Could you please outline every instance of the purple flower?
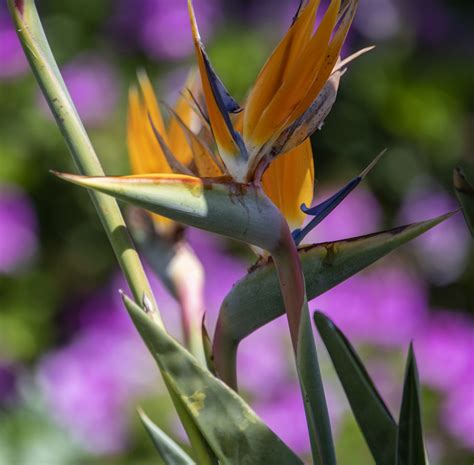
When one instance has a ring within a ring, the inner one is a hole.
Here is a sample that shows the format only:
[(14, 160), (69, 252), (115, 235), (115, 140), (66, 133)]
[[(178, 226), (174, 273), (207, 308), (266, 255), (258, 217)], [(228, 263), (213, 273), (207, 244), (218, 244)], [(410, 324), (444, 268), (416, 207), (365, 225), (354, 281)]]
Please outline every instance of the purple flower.
[(22, 265), (32, 258), (37, 249), (37, 220), (34, 208), (29, 198), (17, 187), (2, 185), (0, 191), (0, 273), (13, 273)]
[(0, 79), (11, 79), (27, 71), (28, 65), (12, 22), (8, 15), (6, 8), (3, 3), (0, 7)]
[(272, 430), (292, 449), (297, 453), (307, 453), (310, 449), (308, 432), (301, 393), (297, 385), (293, 385), (291, 388), (287, 388), (285, 393), (280, 396), (269, 401), (254, 406), (255, 411)]
[(287, 346), (288, 326), (286, 318), (281, 318), (260, 329), (248, 337), (239, 345), (238, 358), (238, 371), (239, 387), (262, 400), (273, 396), (275, 392), (288, 384), (289, 380), (291, 355), (287, 352)]
[[(114, 111), (118, 101), (119, 90), (119, 86), (116, 69), (102, 57), (91, 54), (89, 55), (83, 55), (78, 57), (63, 67), (62, 71), (63, 77), (71, 95), (74, 103), (83, 122), (91, 126), (97, 126), (105, 123), (107, 119)], [(42, 95), (40, 98), (40, 105), (46, 112), (47, 105)]]
[(134, 398), (155, 388), (157, 373), (147, 352), (126, 313), (116, 290), (123, 281), (115, 280), (112, 285), (91, 298), (81, 311), (83, 318), (80, 324), (80, 330), (69, 344), (47, 355), (40, 365), (38, 374), (43, 393), (55, 417), (87, 451), (97, 454), (111, 454), (121, 451), (127, 446), (128, 430), (128, 420), (127, 413)]
[(473, 376), (474, 370), (474, 321), (463, 313), (450, 311), (436, 311), (419, 330), (415, 338), (415, 347), (422, 381), (432, 387), (448, 392), (467, 382)]
[(360, 3), (357, 14), (354, 20), (354, 25), (360, 33), (370, 39), (381, 40), (387, 40), (399, 34), (401, 30), (401, 22), (400, 13), (395, 3), (391, 0), (369, 0)]
[[(446, 285), (456, 280), (464, 271), (468, 263), (469, 251), (471, 244), (469, 233), (461, 215), (457, 215), (413, 241), (411, 245), (425, 273), (434, 284), (441, 285)], [(399, 215), (400, 222), (410, 223), (428, 219), (457, 209), (458, 205), (454, 198), (431, 182), (421, 181), (411, 189), (405, 199)]]
[(474, 363), (470, 371), (465, 374), (465, 378), (454, 391), (449, 394), (442, 408), (442, 422), (446, 429), (466, 447), (470, 450), (474, 452), (474, 370)]
[(225, 297), (231, 289), (233, 284), (243, 277), (246, 273), (246, 268), (245, 263), (229, 254), (225, 249), (225, 241), (220, 237), (207, 233), (201, 231), (194, 228), (189, 228), (187, 236), (190, 244), (203, 265), (206, 277), (205, 282), (204, 298), (205, 304), (206, 320), (212, 332), (221, 305)]
[[(382, 213), (381, 208), (377, 200), (370, 191), (360, 187), (353, 192), (319, 225), (304, 239), (306, 243), (333, 241), (371, 233), (380, 228), (382, 217)], [(332, 190), (316, 191), (316, 204), (329, 198), (338, 188)]]
[(371, 343), (383, 346), (397, 346), (406, 347), (409, 342), (425, 320), (428, 307), (427, 295), (424, 284), (408, 270), (402, 267), (389, 266), (379, 266), (372, 270), (359, 274), (342, 283), (335, 288), (315, 299), (313, 306), (330, 316), (352, 342), (360, 342)]
[[(273, 431), (293, 450), (299, 454), (306, 454), (310, 452), (310, 447), (308, 431), (301, 392), (299, 385), (294, 382), (280, 386), (280, 392), (272, 397), (271, 399), (257, 402), (253, 405), (254, 410)], [(336, 434), (341, 420), (346, 411), (346, 406), (333, 388), (333, 386), (329, 386), (325, 393), (329, 411), (332, 431)]]
[[(192, 52), (193, 44), (186, 2), (177, 2), (173, 0), (121, 0), (113, 22), (120, 38), (127, 41), (127, 46), (131, 41), (135, 47), (145, 52), (154, 58), (177, 59), (182, 58)], [(201, 30), (205, 35), (214, 28), (218, 14), (218, 2), (214, 0), (198, 0), (194, 2)]]

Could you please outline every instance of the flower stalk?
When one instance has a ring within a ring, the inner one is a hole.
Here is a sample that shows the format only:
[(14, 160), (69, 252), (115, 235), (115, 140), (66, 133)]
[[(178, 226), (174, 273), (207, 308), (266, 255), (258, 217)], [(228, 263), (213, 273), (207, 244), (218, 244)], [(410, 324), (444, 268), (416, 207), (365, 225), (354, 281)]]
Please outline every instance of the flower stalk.
[(303, 400), (310, 437), (313, 460), (316, 465), (331, 465), (336, 464), (336, 460), (326, 401), (310, 319), (303, 271), (297, 248), (288, 226), (284, 223), (281, 232), (281, 240), (277, 247), (271, 251), (277, 273), (288, 323)]
[[(80, 173), (86, 175), (103, 175), (104, 173), (100, 163), (63, 80), (43, 30), (35, 4), (34, 0), (8, 0), (10, 11), (21, 43), (32, 70), (65, 140), (75, 163)], [(130, 237), (124, 218), (115, 199), (97, 192), (90, 191), (90, 195), (120, 265), (135, 299), (138, 304), (144, 305), (158, 324), (162, 325), (157, 305), (138, 255)]]

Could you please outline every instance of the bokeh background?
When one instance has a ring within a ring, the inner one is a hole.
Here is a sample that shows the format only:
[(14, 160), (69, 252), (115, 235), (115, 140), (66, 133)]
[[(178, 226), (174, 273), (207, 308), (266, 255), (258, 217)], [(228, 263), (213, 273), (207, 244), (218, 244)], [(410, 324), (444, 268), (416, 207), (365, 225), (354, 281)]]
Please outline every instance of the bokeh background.
[[(150, 464), (160, 463), (134, 412), (139, 403), (165, 431), (182, 442), (183, 436), (152, 361), (121, 308), (116, 290), (125, 285), (86, 192), (57, 181), (47, 170), (74, 171), (70, 157), (25, 62), (3, 1), (0, 5), (0, 465)], [(362, 0), (345, 52), (376, 43), (377, 49), (353, 63), (343, 79), (339, 98), (323, 129), (313, 137), (317, 179), (316, 198), (322, 199), (362, 170), (383, 147), (390, 149), (368, 180), (312, 234), (312, 241), (335, 240), (428, 218), (457, 208), (450, 183), (453, 166), (472, 163), (474, 124), (474, 6), (469, 0)], [(410, 340), (414, 341), (423, 387), (424, 417), (432, 465), (472, 464), (474, 453), (474, 246), (459, 214), (440, 227), (319, 298), (310, 305), (331, 315), (356, 345), (396, 418), (398, 414), (405, 357)], [(109, 174), (128, 173), (125, 133), (127, 87), (134, 82), (136, 69), (145, 68), (153, 79), (160, 98), (172, 103), (194, 59), (184, 0), (45, 0), (38, 2), (47, 33), (77, 107)], [(198, 18), (212, 61), (234, 95), (242, 99), (268, 54), (288, 26), (296, 8), (297, 0), (195, 0)], [(285, 320), (281, 319), (243, 342), (239, 360), (241, 386), (252, 405), (284, 440), (303, 455), (309, 452), (302, 408), (294, 375)], [(223, 297), (255, 258), (244, 247), (191, 230), (187, 234), (206, 270), (206, 309), (211, 330)], [(340, 463), (372, 464), (324, 350), (320, 351)], [(180, 338), (177, 304), (154, 278), (158, 301), (170, 329)]]

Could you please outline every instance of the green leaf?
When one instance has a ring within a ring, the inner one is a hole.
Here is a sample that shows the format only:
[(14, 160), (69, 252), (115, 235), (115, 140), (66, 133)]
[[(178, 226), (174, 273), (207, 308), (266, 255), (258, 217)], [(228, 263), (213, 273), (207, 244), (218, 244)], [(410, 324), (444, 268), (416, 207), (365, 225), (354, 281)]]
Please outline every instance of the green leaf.
[(419, 380), (417, 366), (412, 344), (411, 343), (407, 361), (404, 384), (397, 439), (398, 460), (397, 465), (427, 465), (428, 461), (425, 448), (423, 435)]
[(473, 237), (474, 237), (474, 185), (468, 181), (465, 174), (462, 169), (459, 167), (454, 170), (453, 179), (456, 195), (461, 205), (466, 222)]
[(135, 325), (158, 365), (165, 380), (179, 396), (184, 406), (218, 458), (221, 464), (236, 465), (254, 465), (264, 463), (270, 463), (276, 465), (302, 465), (301, 460), (262, 422), (241, 397), (200, 365), (190, 353), (151, 320), (146, 313), (125, 295), (124, 302)]
[[(233, 387), (237, 387), (236, 370), (236, 357), (238, 345), (244, 338), (271, 321), (284, 314), (284, 307), (277, 275), (274, 264), (270, 262), (257, 267), (234, 285), (222, 304), (215, 332), (213, 349), (216, 369), (220, 378)], [(367, 267), (397, 248), (432, 228), (450, 217), (452, 213), (430, 220), (366, 236), (341, 241), (304, 246), (298, 250), (305, 278), (308, 300), (315, 298)]]
[(345, 336), (328, 317), (319, 312), (315, 312), (314, 320), (320, 335), (328, 351), (336, 371), (349, 402), (353, 413), (375, 461), (376, 465), (394, 465), (396, 458), (396, 447), (397, 425), (391, 414), (354, 349)]
[(198, 178), (186, 175), (170, 174), (155, 174), (151, 175), (114, 177), (110, 176), (92, 177), (53, 173), (62, 179), (87, 188), (104, 193), (184, 224), (233, 238), (271, 251), (278, 245), (284, 220), (279, 211), (259, 187), (249, 184), (241, 184), (230, 181), (226, 178)]
[(307, 302), (305, 300), (301, 318), (298, 342), (298, 348), (296, 356), (296, 361), (300, 384), (302, 389), (307, 420), (312, 446), (313, 461), (315, 465), (336, 465), (336, 459), (329, 417), (324, 390), (312, 328), (309, 315), (309, 310)]
[(155, 424), (149, 418), (141, 409), (138, 413), (143, 424), (155, 446), (161, 458), (162, 458), (166, 465), (195, 465), (195, 463), (182, 449), (179, 445), (168, 436)]

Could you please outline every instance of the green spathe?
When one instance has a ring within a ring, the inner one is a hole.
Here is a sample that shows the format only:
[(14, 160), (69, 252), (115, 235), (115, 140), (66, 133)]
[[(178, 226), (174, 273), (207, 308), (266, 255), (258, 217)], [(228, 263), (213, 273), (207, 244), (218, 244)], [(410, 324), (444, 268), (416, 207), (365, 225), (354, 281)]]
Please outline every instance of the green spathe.
[(226, 178), (198, 178), (186, 175), (162, 174), (144, 176), (102, 177), (89, 177), (66, 174), (54, 173), (60, 178), (78, 185), (113, 196), (116, 198), (161, 215), (178, 222), (229, 237), (272, 251), (279, 243), (284, 220), (279, 211), (261, 189), (251, 184), (241, 184), (233, 182)]

